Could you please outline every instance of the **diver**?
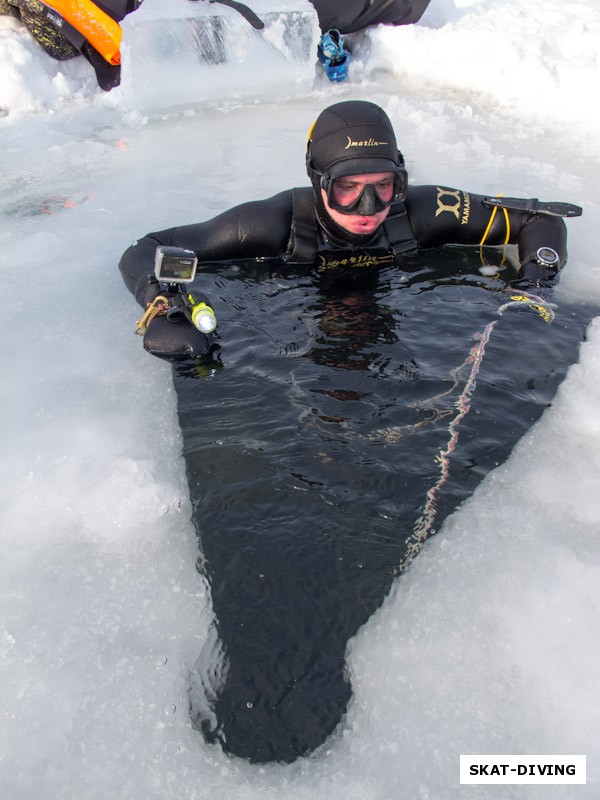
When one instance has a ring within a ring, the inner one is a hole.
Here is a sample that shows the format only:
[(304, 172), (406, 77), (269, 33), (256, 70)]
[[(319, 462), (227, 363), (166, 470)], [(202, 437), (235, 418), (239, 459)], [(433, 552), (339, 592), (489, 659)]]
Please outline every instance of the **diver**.
[[(288, 189), (268, 199), (244, 203), (206, 221), (147, 234), (124, 252), (119, 266), (126, 285), (144, 309), (151, 308), (164, 289), (153, 273), (158, 248), (179, 249), (205, 263), (272, 259), (286, 265), (311, 265), (317, 275), (345, 278), (377, 271), (381, 267), (402, 263), (402, 257), (422, 249), (451, 244), (490, 246), (517, 245), (520, 267), (512, 283), (524, 289), (552, 285), (567, 260), (567, 231), (562, 217), (579, 216), (582, 208), (570, 204), (509, 197), (488, 197), (438, 185), (409, 185), (404, 159), (398, 148), (392, 123), (382, 108), (367, 101), (344, 101), (323, 110), (309, 132), (305, 162), (312, 187)], [(144, 347), (153, 354), (173, 361), (208, 354), (212, 339), (192, 324), (190, 315), (161, 313), (154, 315), (145, 332)]]
[(66, 61), (82, 54), (93, 66), (99, 87), (107, 92), (120, 84), (120, 55), (121, 29), (118, 23), (128, 14), (136, 10), (143, 0), (80, 0), (76, 3), (65, 0), (0, 0), (0, 15), (9, 15), (19, 20), (42, 48), (55, 60)]

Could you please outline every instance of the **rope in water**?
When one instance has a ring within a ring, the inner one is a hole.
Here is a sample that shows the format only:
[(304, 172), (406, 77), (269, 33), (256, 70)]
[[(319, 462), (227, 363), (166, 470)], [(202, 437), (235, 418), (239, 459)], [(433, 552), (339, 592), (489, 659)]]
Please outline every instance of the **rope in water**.
[[(471, 369), (461, 392), (454, 405), (456, 412), (448, 426), (449, 438), (445, 446), (441, 448), (435, 459), (440, 469), (439, 477), (426, 494), (426, 502), (407, 542), (406, 554), (400, 568), (402, 572), (421, 550), (425, 542), (435, 531), (434, 525), (437, 512), (437, 502), (440, 491), (450, 476), (450, 458), (457, 446), (459, 434), (459, 425), (471, 408), (472, 395), (476, 387), (476, 381), (490, 337), (499, 320), (494, 320), (486, 325), (484, 329), (473, 336), (476, 343), (471, 349), (465, 361), (450, 373), (456, 385), (460, 378), (460, 373), (466, 366), (471, 365)], [(525, 292), (511, 296), (509, 301), (501, 305), (498, 310), (500, 317), (508, 308), (526, 306), (537, 313), (547, 323), (551, 323), (555, 317), (552, 305), (539, 297)]]

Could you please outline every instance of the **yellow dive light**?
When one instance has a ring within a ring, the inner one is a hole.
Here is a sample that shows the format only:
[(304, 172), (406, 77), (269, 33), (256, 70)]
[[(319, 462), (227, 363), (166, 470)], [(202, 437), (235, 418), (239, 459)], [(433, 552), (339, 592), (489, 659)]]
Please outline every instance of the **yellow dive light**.
[(190, 307), (191, 321), (198, 330), (206, 334), (212, 333), (217, 328), (217, 320), (213, 309), (205, 301), (195, 302), (193, 295), (189, 294), (188, 299), (190, 303)]

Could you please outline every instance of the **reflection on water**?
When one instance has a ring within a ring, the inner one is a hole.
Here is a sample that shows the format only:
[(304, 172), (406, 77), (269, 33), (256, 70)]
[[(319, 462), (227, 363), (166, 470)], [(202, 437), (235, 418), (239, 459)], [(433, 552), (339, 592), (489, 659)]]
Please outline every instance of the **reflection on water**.
[[(393, 268), (343, 288), (320, 285), (306, 277), (225, 273), (215, 279), (211, 299), (220, 293), (221, 369), (212, 366), (203, 381), (190, 369), (178, 368), (175, 377), (191, 495), (200, 544), (200, 566), (210, 582), (216, 623), (213, 637), (201, 655), (191, 693), (192, 719), (208, 741), (219, 742), (225, 751), (253, 762), (292, 761), (319, 748), (342, 720), (352, 690), (344, 659), (348, 641), (384, 600), (407, 558), (412, 533), (422, 524), (432, 487), (438, 486), (428, 532), (433, 532), (493, 467), (500, 463), (550, 402), (568, 366), (576, 359), (578, 346), (591, 311), (560, 307), (551, 326), (530, 310), (497, 314), (507, 295), (501, 279), (481, 277), (474, 262), (463, 278), (454, 277), (457, 261), (468, 257), (456, 251), (413, 261), (411, 275)], [(473, 383), (473, 349), (491, 321), (495, 321)], [(447, 452), (447, 474), (440, 485), (442, 453)], [(468, 395), (469, 407), (459, 418), (459, 400)]]

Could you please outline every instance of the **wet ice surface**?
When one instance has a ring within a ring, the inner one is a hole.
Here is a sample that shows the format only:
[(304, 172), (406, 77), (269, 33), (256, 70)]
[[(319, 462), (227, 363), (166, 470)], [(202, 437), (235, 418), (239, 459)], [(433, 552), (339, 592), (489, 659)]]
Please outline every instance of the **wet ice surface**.
[[(503, 787), (503, 798), (594, 797), (598, 780), (598, 550), (599, 332), (595, 322), (551, 409), (428, 545), (350, 644), (347, 655), (353, 691), (346, 718), (318, 755), (287, 766), (251, 766), (207, 745), (191, 725), (186, 702), (190, 677), (209, 637), (212, 612), (208, 590), (196, 568), (198, 547), (193, 527), (171, 369), (143, 353), (132, 331), (138, 310), (115, 272), (119, 255), (135, 236), (173, 224), (203, 219), (231, 205), (305, 183), (302, 158), (307, 129), (320, 109), (333, 100), (360, 96), (380, 102), (392, 117), (414, 181), (582, 203), (585, 216), (569, 223), (570, 261), (555, 297), (559, 303), (598, 302), (597, 118), (574, 99), (565, 75), (592, 76), (597, 10), (583, 3), (567, 28), (580, 33), (578, 60), (567, 36), (551, 62), (528, 50), (547, 87), (536, 99), (549, 113), (533, 115), (528, 108), (534, 80), (489, 84), (497, 63), (470, 57), (468, 47), (455, 46), (452, 66), (461, 69), (469, 90), (447, 89), (436, 65), (398, 66), (394, 77), (365, 69), (365, 82), (333, 87), (319, 83), (309, 97), (277, 103), (198, 110), (162, 119), (134, 119), (97, 95), (83, 64), (56, 68), (21, 44), (33, 60), (11, 58), (1, 80), (2, 105), (13, 110), (2, 123), (0, 261), (6, 295), (2, 325), (2, 401), (5, 445), (2, 451), (2, 626), (0, 640), (4, 721), (0, 773), (7, 797), (283, 797), (448, 798), (465, 794), (458, 784), (458, 753), (587, 753), (588, 787)], [(556, 41), (538, 31), (541, 3), (531, 4), (510, 30), (482, 3), (458, 4), (459, 17), (435, 29), (396, 32), (402, 45), (422, 36), (441, 54), (470, 28), (470, 43), (501, 40), (512, 45), (502, 68), (521, 74), (527, 42)], [(543, 4), (550, 21), (565, 22), (559, 3)], [(31, 108), (12, 101), (17, 86)], [(27, 109), (54, 112), (19, 119)], [(480, 786), (477, 796), (490, 798), (495, 790)]]

